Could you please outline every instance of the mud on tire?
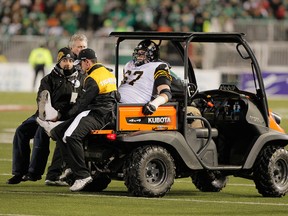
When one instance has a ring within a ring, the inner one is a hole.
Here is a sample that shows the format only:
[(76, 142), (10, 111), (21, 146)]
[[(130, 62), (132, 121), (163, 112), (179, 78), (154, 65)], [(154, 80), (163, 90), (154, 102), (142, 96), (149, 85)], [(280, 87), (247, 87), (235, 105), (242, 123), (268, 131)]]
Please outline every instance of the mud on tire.
[(287, 193), (288, 189), (288, 151), (282, 148), (273, 146), (266, 146), (261, 152), (258, 157), (254, 166), (254, 181), (257, 189), (259, 193), (266, 197), (282, 197)]
[(174, 182), (175, 176), (175, 166), (174, 161), (172, 157), (168, 151), (164, 148), (160, 146), (152, 146), (150, 145), (137, 148), (129, 155), (125, 163), (124, 168), (124, 178), (125, 184), (128, 189), (128, 192), (135, 196), (148, 197), (161, 197), (165, 195), (170, 189)]

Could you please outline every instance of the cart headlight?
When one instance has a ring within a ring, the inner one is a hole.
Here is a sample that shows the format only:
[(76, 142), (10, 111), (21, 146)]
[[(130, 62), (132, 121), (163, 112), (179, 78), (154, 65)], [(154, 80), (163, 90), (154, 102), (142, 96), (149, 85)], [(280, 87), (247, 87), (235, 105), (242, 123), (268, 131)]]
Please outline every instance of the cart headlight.
[(277, 114), (273, 112), (272, 113), (271, 112), (272, 116), (278, 125), (280, 125), (281, 121), (281, 117)]

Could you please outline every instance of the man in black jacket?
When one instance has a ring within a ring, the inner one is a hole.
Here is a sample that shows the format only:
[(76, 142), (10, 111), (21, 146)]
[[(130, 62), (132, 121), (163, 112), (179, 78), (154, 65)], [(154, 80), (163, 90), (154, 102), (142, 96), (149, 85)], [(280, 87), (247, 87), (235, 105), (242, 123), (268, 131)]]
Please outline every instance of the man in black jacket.
[[(65, 120), (68, 118), (64, 115), (71, 108), (78, 94), (82, 88), (82, 86), (85, 76), (77, 71), (75, 69), (73, 64), (76, 57), (69, 48), (63, 48), (58, 51), (57, 63), (51, 73), (45, 76), (41, 81), (37, 96), (38, 109), (36, 113), (24, 121), (16, 130), (13, 141), (13, 156), (12, 173), (14, 176), (7, 181), (7, 184), (17, 184), (23, 181), (29, 180), (34, 181), (40, 180), (44, 172), (49, 154), (49, 137), (42, 128), (37, 124), (36, 119), (39, 114), (39, 110), (46, 108), (40, 105), (42, 100), (45, 99), (51, 100), (51, 105), (50, 109), (51, 113), (48, 111), (44, 114), (40, 111), (40, 116), (46, 120), (51, 120), (54, 118), (58, 118), (58, 111), (63, 114), (59, 120)], [(32, 157), (30, 162), (30, 153), (31, 151), (29, 143), (31, 138), (34, 138)]]
[[(73, 180), (67, 177), (69, 177), (71, 173), (71, 169), (67, 167), (65, 163), (63, 165), (63, 160), (58, 146), (56, 146), (50, 166), (48, 167), (45, 182), (46, 185), (53, 186), (57, 186), (68, 179), (69, 179), (69, 182)], [(69, 41), (69, 47), (73, 53), (77, 56), (78, 56), (80, 51), (83, 49), (87, 48), (88, 42), (88, 41), (87, 37), (83, 34), (79, 33), (74, 33), (76, 34), (72, 35)], [(82, 71), (80, 64), (74, 65), (75, 67), (80, 73), (84, 74), (86, 73)], [(63, 171), (64, 168), (64, 173)]]
[(117, 93), (116, 78), (114, 74), (101, 64), (97, 62), (97, 58), (95, 52), (91, 49), (83, 49), (79, 54), (78, 58), (81, 62), (81, 67), (88, 75), (85, 80), (83, 86), (83, 93), (78, 98), (72, 109), (70, 109), (67, 114), (73, 118), (64, 122), (51, 130), (53, 124), (56, 123), (46, 121), (42, 121), (38, 118), (37, 120), (40, 125), (44, 127), (47, 132), (50, 133), (52, 139), (56, 140), (56, 144), (60, 147), (65, 161), (72, 170), (75, 180), (74, 184), (70, 188), (71, 191), (80, 191), (93, 180), (85, 163), (83, 144), (83, 139), (94, 129), (99, 129), (101, 128), (112, 120), (115, 107), (117, 100)]

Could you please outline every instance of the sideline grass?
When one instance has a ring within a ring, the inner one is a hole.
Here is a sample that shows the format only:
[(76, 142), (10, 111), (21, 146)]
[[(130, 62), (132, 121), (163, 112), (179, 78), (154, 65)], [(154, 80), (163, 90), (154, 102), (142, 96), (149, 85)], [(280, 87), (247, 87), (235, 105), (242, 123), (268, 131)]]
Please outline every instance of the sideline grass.
[[(106, 190), (100, 193), (73, 193), (69, 191), (67, 187), (49, 187), (44, 185), (44, 180), (33, 182), (26, 182), (16, 185), (6, 185), (6, 180), (11, 177), (12, 151), (11, 139), (17, 126), (34, 112), (33, 110), (26, 111), (10, 111), (0, 112), (0, 211), (0, 215), (19, 215), (23, 216), (34, 215), (96, 215), (114, 216), (161, 215), (182, 215), (225, 215), (229, 216), (248, 215), (287, 215), (288, 209), (288, 195), (282, 198), (264, 198), (256, 191), (253, 181), (239, 178), (230, 177), (228, 184), (220, 193), (207, 193), (199, 192), (191, 182), (190, 178), (180, 179), (176, 179), (172, 189), (164, 198), (144, 198), (130, 197), (123, 182), (113, 180)], [(0, 104), (17, 104), (34, 105), (36, 93), (0, 93), (1, 100)], [(277, 101), (275, 108), (281, 111), (287, 107), (287, 101)], [(50, 150), (53, 150), (55, 143), (52, 141)], [(287, 123), (286, 117), (283, 121)], [(285, 128), (287, 132), (287, 124)], [(51, 153), (49, 159), (51, 161)]]

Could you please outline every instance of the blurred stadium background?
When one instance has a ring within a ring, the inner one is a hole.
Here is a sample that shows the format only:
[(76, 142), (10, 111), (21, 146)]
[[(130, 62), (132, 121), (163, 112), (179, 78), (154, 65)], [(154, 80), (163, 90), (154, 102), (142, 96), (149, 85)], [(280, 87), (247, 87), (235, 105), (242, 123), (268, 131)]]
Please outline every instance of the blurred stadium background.
[[(83, 32), (89, 39), (89, 47), (95, 49), (101, 62), (113, 65), (114, 45), (114, 38), (107, 37), (111, 31), (171, 31), (230, 32), (242, 32), (246, 34), (246, 38), (252, 47), (257, 57), (262, 70), (265, 74), (265, 79), (274, 81), (273, 89), (277, 89), (270, 97), (287, 97), (288, 93), (288, 13), (288, 0), (149, 0), (66, 0), (0, 0), (0, 53), (2, 61), (0, 65), (0, 91), (30, 91), (33, 75), (32, 69), (27, 62), (30, 51), (34, 48), (44, 43), (48, 46), (55, 58), (59, 48), (66, 46), (71, 35), (77, 32)], [(212, 70), (220, 76), (220, 82), (233, 79), (237, 81), (241, 72), (236, 68), (230, 65), (222, 66), (229, 62), (229, 53), (225, 53), (220, 49), (212, 49), (200, 47), (193, 54), (192, 59), (197, 59), (199, 67), (203, 72)], [(167, 61), (173, 61), (168, 55)], [(174, 65), (181, 64), (174, 61)], [(133, 43), (129, 47), (135, 47)]]
[[(288, 131), (288, 113), (287, 109), (288, 85), (288, 0), (0, 0), (0, 109), (0, 143), (1, 147), (0, 156), (0, 202), (0, 215), (84, 215), (96, 215), (115, 215), (116, 210), (118, 215), (147, 215), (147, 211), (152, 215), (191, 215), (191, 212), (202, 215), (287, 215), (287, 196), (281, 199), (265, 198), (258, 196), (254, 184), (249, 181), (233, 178), (229, 182), (223, 193), (202, 193), (191, 187), (191, 179), (176, 182), (172, 190), (166, 197), (160, 200), (138, 199), (126, 197), (126, 190), (121, 182), (113, 181), (105, 193), (98, 195), (81, 195), (81, 202), (77, 199), (78, 195), (69, 195), (67, 188), (49, 188), (44, 185), (44, 180), (8, 187), (5, 183), (11, 173), (12, 149), (12, 139), (16, 128), (20, 123), (34, 112), (36, 108), (35, 97), (35, 89), (31, 89), (34, 72), (28, 62), (28, 57), (32, 49), (44, 43), (48, 46), (55, 58), (58, 49), (67, 45), (71, 35), (77, 32), (85, 33), (89, 40), (89, 47), (95, 49), (101, 61), (106, 64), (113, 65), (114, 47), (115, 39), (107, 37), (111, 31), (165, 31), (242, 32), (246, 34), (246, 38), (252, 47), (265, 74), (264, 80), (269, 80), (276, 85), (267, 86), (277, 90), (269, 97), (270, 108), (282, 116), (284, 121), (281, 125)], [(229, 61), (230, 55), (219, 48), (204, 50), (200, 47), (192, 58), (200, 61), (199, 66), (204, 79), (214, 73), (220, 76), (219, 83), (229, 79), (238, 80), (240, 72), (232, 65), (222, 66)], [(16, 105), (23, 106), (19, 110)], [(50, 148), (54, 149), (54, 141)], [(136, 44), (130, 44), (130, 49)], [(178, 62), (173, 62), (176, 67)]]

